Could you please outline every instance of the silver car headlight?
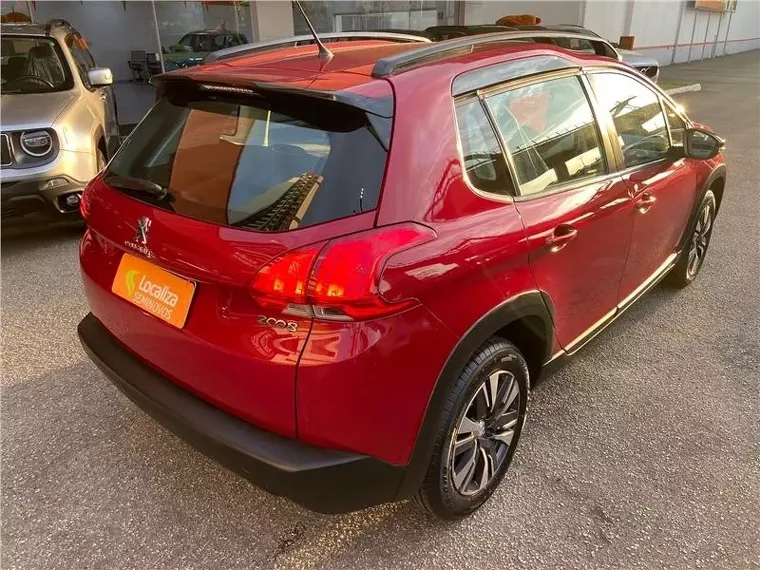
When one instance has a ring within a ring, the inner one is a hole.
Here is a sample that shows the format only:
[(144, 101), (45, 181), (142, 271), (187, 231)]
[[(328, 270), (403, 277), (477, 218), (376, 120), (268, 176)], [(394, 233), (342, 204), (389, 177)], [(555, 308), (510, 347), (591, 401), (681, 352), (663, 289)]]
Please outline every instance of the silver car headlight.
[(57, 157), (59, 150), (59, 141), (55, 130), (51, 128), (43, 128), (23, 131), (4, 132), (4, 143), (7, 147), (4, 151), (4, 162), (3, 166), (18, 169), (37, 167), (51, 162)]
[(27, 154), (33, 157), (38, 158), (45, 157), (53, 151), (53, 140), (49, 132), (42, 130), (28, 131), (20, 133), (19, 141), (21, 149)]

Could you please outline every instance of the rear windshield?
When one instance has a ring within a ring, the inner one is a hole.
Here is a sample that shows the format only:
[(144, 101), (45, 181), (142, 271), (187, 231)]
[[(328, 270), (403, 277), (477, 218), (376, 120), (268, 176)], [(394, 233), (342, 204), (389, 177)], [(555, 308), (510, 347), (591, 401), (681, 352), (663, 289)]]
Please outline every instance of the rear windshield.
[(231, 100), (226, 98), (200, 97), (189, 99), (170, 95), (159, 100), (114, 158), (104, 177), (106, 182), (136, 198), (185, 216), (214, 223), (271, 232), (293, 230), (365, 212), (376, 207), (386, 161), (387, 154), (363, 112), (346, 106), (299, 97), (275, 101), (264, 99)]

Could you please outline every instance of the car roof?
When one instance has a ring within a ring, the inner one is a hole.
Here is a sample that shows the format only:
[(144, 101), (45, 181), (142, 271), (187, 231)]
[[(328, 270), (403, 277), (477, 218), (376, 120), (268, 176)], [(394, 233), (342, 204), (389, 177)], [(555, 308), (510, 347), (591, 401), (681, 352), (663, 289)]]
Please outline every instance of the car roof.
[(55, 20), (48, 23), (2, 23), (0, 26), (0, 33), (3, 35), (16, 35), (39, 36), (43, 37), (48, 36), (58, 36), (76, 31), (71, 25), (64, 21)]
[(168, 73), (156, 78), (157, 82), (186, 78), (200, 83), (219, 84), (253, 88), (263, 86), (274, 89), (310, 90), (326, 93), (344, 91), (367, 97), (383, 97), (393, 94), (390, 85), (399, 73), (407, 77), (415, 74), (415, 70), (432, 64), (445, 63), (444, 72), (453, 80), (457, 75), (501, 62), (524, 58), (529, 56), (563, 58), (569, 68), (590, 62), (596, 65), (615, 64), (613, 60), (595, 55), (569, 51), (554, 45), (542, 43), (522, 43), (494, 37), (494, 41), (478, 43), (465, 50), (458, 49), (442, 53), (438, 56), (423, 58), (418, 64), (378, 77), (376, 66), (379, 61), (409, 54), (416, 50), (439, 46), (455, 40), (433, 43), (403, 43), (384, 40), (364, 40), (326, 43), (334, 56), (327, 62), (319, 58), (317, 45), (311, 44), (273, 49), (260, 53), (245, 54)]
[(233, 30), (198, 30), (194, 31), (186, 32), (185, 36), (190, 35), (239, 35), (240, 33)]

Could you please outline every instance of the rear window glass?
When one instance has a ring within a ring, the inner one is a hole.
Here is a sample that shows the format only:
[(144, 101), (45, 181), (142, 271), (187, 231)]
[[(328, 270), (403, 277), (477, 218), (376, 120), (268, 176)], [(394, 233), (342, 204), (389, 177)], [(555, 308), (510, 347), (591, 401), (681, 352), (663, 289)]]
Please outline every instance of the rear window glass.
[[(237, 100), (206, 98), (187, 100), (167, 97), (159, 100), (115, 157), (105, 175), (107, 182), (137, 198), (186, 216), (218, 224), (238, 226), (260, 231), (288, 231), (365, 212), (376, 207), (386, 161), (386, 152), (370, 127), (364, 112), (340, 105), (301, 98), (296, 101), (274, 102), (263, 99)], [(166, 195), (160, 200), (146, 192), (135, 191), (135, 182), (157, 185)]]

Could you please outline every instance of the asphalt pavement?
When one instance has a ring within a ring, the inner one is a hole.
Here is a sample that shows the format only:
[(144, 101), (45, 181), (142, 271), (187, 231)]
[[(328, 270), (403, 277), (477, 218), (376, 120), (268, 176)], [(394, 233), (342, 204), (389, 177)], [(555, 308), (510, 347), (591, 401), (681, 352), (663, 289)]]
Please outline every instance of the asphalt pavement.
[[(85, 358), (76, 338), (76, 324), (88, 312), (77, 271), (77, 231), (2, 240), (2, 569), (386, 569), (511, 568), (542, 569), (760, 569), (760, 179), (760, 51), (700, 63), (697, 75), (705, 90), (678, 98), (695, 120), (708, 123), (727, 138), (728, 185), (707, 259), (697, 282), (684, 291), (655, 290), (574, 359), (533, 391), (524, 435), (510, 473), (489, 504), (468, 520), (446, 524), (428, 518), (406, 502), (341, 516), (317, 515), (255, 488), (183, 443), (134, 406)], [(662, 81), (677, 81), (678, 69), (665, 68)]]

